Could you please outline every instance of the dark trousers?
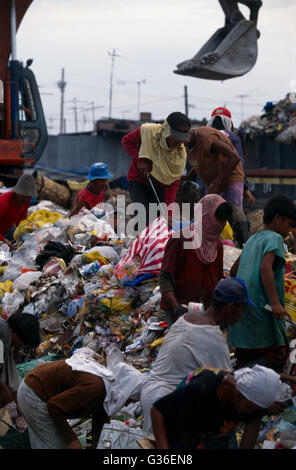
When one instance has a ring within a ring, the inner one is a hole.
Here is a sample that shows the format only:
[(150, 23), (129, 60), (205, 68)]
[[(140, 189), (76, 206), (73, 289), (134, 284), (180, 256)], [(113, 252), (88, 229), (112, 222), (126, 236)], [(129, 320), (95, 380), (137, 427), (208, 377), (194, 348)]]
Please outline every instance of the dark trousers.
[[(146, 227), (154, 220), (149, 220), (149, 203), (158, 203), (156, 197), (152, 188), (149, 183), (146, 185), (136, 181), (128, 181), (128, 187), (132, 201), (133, 202), (141, 203), (145, 207), (146, 217)], [(164, 202), (164, 191), (162, 188), (158, 188), (154, 186), (160, 202)]]

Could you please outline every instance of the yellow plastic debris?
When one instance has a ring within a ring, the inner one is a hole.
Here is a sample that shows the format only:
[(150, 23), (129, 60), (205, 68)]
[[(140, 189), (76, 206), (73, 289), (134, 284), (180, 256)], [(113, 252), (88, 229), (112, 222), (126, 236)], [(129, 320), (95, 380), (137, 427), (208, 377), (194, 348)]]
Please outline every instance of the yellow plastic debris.
[(61, 214), (43, 209), (44, 210), (39, 210), (33, 213), (26, 219), (20, 222), (14, 233), (14, 240), (19, 241), (23, 235), (41, 229), (45, 224), (50, 223), (54, 224), (58, 219), (62, 218)]
[(165, 338), (164, 336), (160, 338), (155, 340), (153, 343), (151, 343), (150, 347), (153, 348), (154, 348), (162, 344)]
[(85, 263), (91, 263), (95, 261), (98, 261), (103, 263), (104, 265), (109, 264), (109, 263), (108, 259), (102, 256), (99, 251), (91, 251), (93, 252), (86, 253), (82, 255), (82, 258)]
[(125, 313), (129, 314), (133, 309), (132, 304), (131, 306), (132, 300), (130, 302), (124, 301), (119, 297), (114, 297), (110, 299), (107, 298), (103, 299), (101, 303), (102, 303), (108, 307), (113, 311), (116, 312), (121, 313)]
[(223, 240), (229, 239), (233, 241), (233, 232), (232, 228), (229, 223), (228, 221), (227, 221), (225, 226), (222, 232), (221, 236)]
[(0, 284), (0, 297), (4, 297), (5, 293), (7, 292), (12, 293), (14, 289), (13, 288), (13, 282), (9, 280), (5, 281), (7, 282), (1, 283)]

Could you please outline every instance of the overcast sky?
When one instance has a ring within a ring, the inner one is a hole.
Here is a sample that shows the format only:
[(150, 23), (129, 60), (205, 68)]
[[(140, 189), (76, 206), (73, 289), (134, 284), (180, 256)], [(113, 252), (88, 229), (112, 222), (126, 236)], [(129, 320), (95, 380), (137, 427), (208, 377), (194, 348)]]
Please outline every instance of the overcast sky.
[[(91, 102), (96, 106), (95, 119), (109, 116), (109, 97), (111, 57), (107, 54), (116, 48), (113, 84), (112, 117), (136, 119), (138, 108), (138, 81), (146, 80), (140, 86), (140, 111), (151, 112), (153, 119), (163, 119), (172, 111), (184, 111), (184, 86), (187, 85), (190, 108), (188, 117), (197, 119), (208, 118), (215, 107), (225, 105), (231, 110), (236, 127), (242, 119), (260, 113), (266, 101), (277, 101), (283, 98), (289, 90), (289, 82), (296, 78), (296, 0), (264, 0), (259, 15), (258, 28), (261, 34), (258, 44), (258, 60), (251, 72), (242, 77), (220, 82), (182, 76), (172, 73), (178, 63), (193, 57), (216, 30), (224, 24), (224, 15), (217, 0), (34, 0), (23, 20), (17, 34), (17, 58), (25, 62), (29, 57), (34, 59), (32, 67), (39, 84), (50, 133), (59, 133), (60, 93), (56, 83), (61, 79), (61, 69), (65, 69), (66, 88), (65, 93), (65, 112), (67, 133), (75, 130), (73, 99), (77, 99), (79, 131), (92, 129), (92, 119)], [(248, 15), (248, 8), (241, 6), (241, 11)], [(246, 95), (243, 100), (237, 95)]]

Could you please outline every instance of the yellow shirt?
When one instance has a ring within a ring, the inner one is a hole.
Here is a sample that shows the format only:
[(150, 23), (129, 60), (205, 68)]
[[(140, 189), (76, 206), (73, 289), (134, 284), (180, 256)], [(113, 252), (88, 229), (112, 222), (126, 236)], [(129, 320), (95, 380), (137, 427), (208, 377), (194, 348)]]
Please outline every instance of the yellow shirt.
[(185, 147), (183, 143), (176, 149), (171, 150), (167, 145), (166, 139), (170, 134), (170, 126), (166, 121), (162, 124), (147, 123), (142, 125), (140, 130), (141, 136), (141, 146), (139, 152), (139, 158), (145, 158), (151, 160), (153, 163), (153, 168), (150, 175), (164, 185), (169, 185), (181, 178), (185, 168), (187, 155)]

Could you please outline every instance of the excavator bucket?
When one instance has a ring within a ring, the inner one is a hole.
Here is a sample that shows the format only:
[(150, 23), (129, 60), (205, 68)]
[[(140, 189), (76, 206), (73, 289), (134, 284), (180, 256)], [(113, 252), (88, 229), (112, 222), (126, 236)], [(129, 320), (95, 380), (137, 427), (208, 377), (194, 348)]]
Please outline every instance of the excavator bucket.
[(177, 69), (173, 73), (200, 78), (214, 80), (224, 80), (241, 76), (249, 72), (256, 63), (258, 51), (257, 43), (258, 33), (255, 22), (244, 19), (236, 23), (230, 24), (217, 30), (194, 57), (177, 65)]

